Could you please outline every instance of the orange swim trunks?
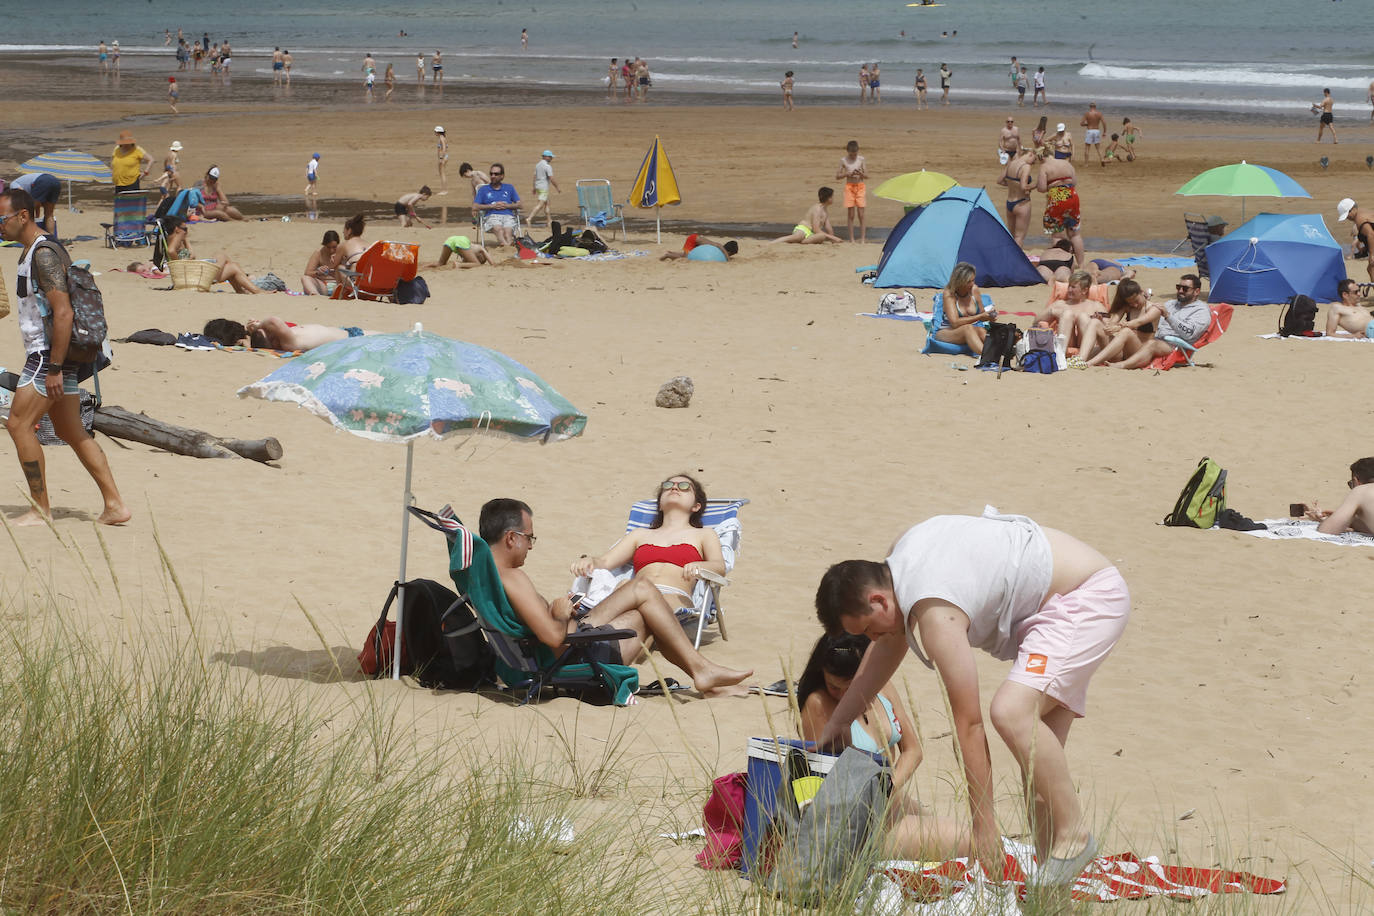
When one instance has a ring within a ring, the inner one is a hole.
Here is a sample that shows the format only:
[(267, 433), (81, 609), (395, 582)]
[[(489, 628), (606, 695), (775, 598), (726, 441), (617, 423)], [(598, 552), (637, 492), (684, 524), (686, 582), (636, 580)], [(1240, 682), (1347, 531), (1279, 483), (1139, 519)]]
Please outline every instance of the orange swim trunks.
[(683, 252), (691, 252), (697, 246), (698, 242), (699, 234), (693, 233), (686, 237), (683, 246)]
[(855, 183), (846, 183), (844, 189), (844, 204), (845, 208), (854, 207), (862, 208), (866, 207), (866, 184), (862, 182)]

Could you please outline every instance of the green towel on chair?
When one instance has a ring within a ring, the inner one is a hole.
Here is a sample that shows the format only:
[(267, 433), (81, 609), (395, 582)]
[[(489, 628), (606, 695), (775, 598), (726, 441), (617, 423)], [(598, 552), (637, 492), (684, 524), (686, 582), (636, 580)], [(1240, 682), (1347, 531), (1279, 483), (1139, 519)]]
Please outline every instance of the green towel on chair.
[[(450, 554), (450, 574), (458, 590), (467, 594), (477, 607), (488, 626), (514, 638), (531, 640), (537, 646), (535, 656), (542, 670), (552, 666), (556, 660), (554, 653), (536, 639), (511, 606), (504, 591), (489, 545), (473, 533), (471, 540), (471, 565), (464, 569), (464, 538), (455, 538)], [(638, 674), (635, 668), (623, 665), (603, 664), (602, 668), (606, 674), (603, 681), (615, 705), (625, 706), (638, 688)], [(538, 671), (519, 671), (511, 668), (498, 658), (495, 664), (496, 672), (506, 684), (516, 684), (538, 676)], [(595, 675), (591, 665), (582, 663), (564, 666), (555, 681), (565, 676), (571, 679), (589, 679)]]

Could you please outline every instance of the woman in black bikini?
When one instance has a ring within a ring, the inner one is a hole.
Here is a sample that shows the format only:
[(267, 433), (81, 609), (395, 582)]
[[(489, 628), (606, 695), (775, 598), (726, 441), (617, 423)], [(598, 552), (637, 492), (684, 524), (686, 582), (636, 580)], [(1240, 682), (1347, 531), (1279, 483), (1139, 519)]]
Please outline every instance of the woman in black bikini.
[(966, 346), (977, 355), (981, 355), (986, 334), (986, 328), (983, 323), (996, 320), (996, 309), (983, 311), (981, 292), (975, 282), (976, 268), (967, 262), (959, 262), (953, 269), (948, 283), (943, 292), (942, 311), (935, 316), (941, 319), (934, 332), (937, 340)]
[[(1120, 282), (1109, 310), (1103, 317), (1092, 316), (1083, 330), (1079, 359), (1087, 358), (1084, 367), (1100, 366), (1109, 360), (1124, 359), (1135, 353), (1154, 335), (1155, 323), (1162, 313), (1160, 307), (1149, 302), (1147, 295), (1136, 281), (1127, 279)], [(1100, 350), (1092, 353), (1102, 335), (1111, 337)]]
[(1066, 282), (1073, 270), (1073, 260), (1071, 243), (1063, 239), (1059, 239), (1040, 255), (1036, 266), (1037, 270), (1047, 283)]
[(997, 183), (1006, 187), (1008, 192), (1005, 204), (1007, 215), (1008, 227), (1018, 245), (1023, 245), (1028, 229), (1031, 216), (1031, 198), (1030, 191), (1034, 184), (1031, 174), (1031, 162), (1034, 157), (1034, 151), (1027, 149), (1020, 149), (1009, 162), (1003, 175), (999, 178)]

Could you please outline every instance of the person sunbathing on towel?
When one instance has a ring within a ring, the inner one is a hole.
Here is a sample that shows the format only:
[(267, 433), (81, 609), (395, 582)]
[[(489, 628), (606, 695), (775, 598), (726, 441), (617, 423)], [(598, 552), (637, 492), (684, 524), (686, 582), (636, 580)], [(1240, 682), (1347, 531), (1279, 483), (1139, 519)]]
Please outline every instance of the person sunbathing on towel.
[(150, 261), (136, 261), (131, 263), (124, 269), (130, 273), (136, 273), (140, 276), (146, 279), (165, 279), (168, 275), (166, 271), (158, 269), (156, 265)]
[[(654, 547), (659, 553), (635, 562), (640, 572), (579, 619), (570, 596), (562, 595), (550, 602), (541, 596), (522, 567), (535, 542), (531, 509), (523, 502), (512, 499), (493, 499), (482, 507), (478, 533), (489, 545), (507, 597), (516, 614), (542, 643), (557, 652), (564, 646), (566, 635), (582, 628), (606, 625), (635, 631), (636, 636), (600, 646), (598, 660), (607, 664), (630, 664), (643, 653), (646, 639), (651, 635), (663, 657), (689, 674), (697, 690), (707, 697), (748, 693), (739, 683), (752, 675), (752, 670), (733, 670), (709, 661), (692, 646), (671, 605), (655, 583), (661, 580), (689, 586), (690, 575), (674, 561), (679, 557), (661, 558), (664, 553), (687, 548), (698, 551), (699, 560), (687, 565), (725, 571), (718, 540), (711, 529), (692, 528), (687, 519), (704, 509), (704, 494), (698, 506), (695, 493), (696, 482), (679, 476), (668, 481), (675, 486), (663, 492), (660, 503), (670, 521), (646, 532), (637, 531), (621, 539), (603, 558), (582, 558), (573, 564), (575, 574), (589, 574), (593, 564), (608, 560), (619, 566), (631, 557), (636, 545)], [(666, 532), (679, 532), (672, 547), (658, 547)], [(702, 546), (713, 559), (699, 559)], [(678, 481), (687, 482), (687, 491), (676, 489)]]
[(1149, 365), (1155, 358), (1166, 356), (1176, 348), (1163, 338), (1176, 337), (1192, 345), (1205, 334), (1211, 325), (1212, 313), (1207, 304), (1200, 299), (1201, 280), (1196, 274), (1184, 274), (1176, 286), (1177, 298), (1165, 303), (1158, 321), (1154, 336), (1132, 355), (1122, 361), (1105, 363), (1110, 367), (1128, 369), (1142, 368)]
[(1338, 283), (1339, 301), (1328, 305), (1326, 335), (1340, 337), (1374, 338), (1374, 312), (1360, 304), (1361, 296), (1359, 285), (1352, 279), (1347, 278)]
[(356, 327), (335, 327), (316, 324), (294, 324), (273, 315), (263, 319), (248, 319), (246, 325), (229, 319), (220, 318), (207, 321), (203, 331), (204, 335), (227, 347), (240, 346), (291, 351), (306, 351), (330, 342), (372, 333)]
[(671, 249), (664, 252), (660, 255), (659, 260), (666, 260), (685, 259), (696, 248), (704, 246), (713, 247), (720, 250), (728, 260), (738, 253), (739, 245), (737, 241), (733, 240), (722, 242), (695, 233), (691, 233), (685, 240), (681, 250)]
[[(891, 769), (894, 804), (888, 809), (889, 830), (885, 838), (884, 855), (892, 859), (945, 861), (972, 852), (969, 831), (952, 819), (934, 817), (918, 803), (911, 778), (924, 755), (916, 729), (891, 682), (882, 687), (870, 707), (850, 724), (849, 746), (884, 756)], [(801, 720), (801, 738), (817, 742), (851, 683), (870, 644), (868, 636), (844, 634), (822, 635), (813, 649), (797, 686), (797, 702)]]
[(1349, 493), (1336, 510), (1322, 510), (1315, 501), (1305, 508), (1305, 517), (1319, 522), (1318, 531), (1322, 533), (1337, 534), (1352, 531), (1374, 535), (1374, 457), (1366, 457), (1356, 461), (1350, 466)]

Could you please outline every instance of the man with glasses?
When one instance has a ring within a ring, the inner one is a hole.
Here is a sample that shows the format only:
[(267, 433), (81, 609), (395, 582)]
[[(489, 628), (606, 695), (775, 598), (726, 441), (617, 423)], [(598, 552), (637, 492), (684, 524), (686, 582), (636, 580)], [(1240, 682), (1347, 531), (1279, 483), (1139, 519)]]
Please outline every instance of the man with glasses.
[(694, 688), (706, 697), (746, 693), (738, 684), (751, 675), (753, 671), (738, 671), (710, 662), (696, 650), (661, 592), (646, 580), (636, 578), (628, 587), (633, 588), (639, 605), (608, 620), (596, 607), (583, 616), (570, 595), (560, 595), (551, 602), (541, 596), (522, 567), (536, 543), (530, 506), (518, 499), (502, 498), (490, 500), (480, 509), (479, 534), (489, 546), (510, 606), (537, 639), (556, 653), (565, 648), (566, 635), (582, 629), (606, 625), (635, 631), (635, 637), (599, 644), (591, 649), (596, 659), (604, 664), (632, 664), (643, 653), (647, 638), (652, 635), (661, 654), (692, 677)]
[(1339, 301), (1329, 304), (1326, 327), (1326, 336), (1369, 338), (1374, 339), (1374, 313), (1368, 308), (1360, 304), (1362, 298), (1359, 285), (1355, 280), (1347, 278), (1338, 283)]
[(97, 521), (103, 524), (123, 524), (132, 514), (123, 502), (102, 449), (81, 424), (76, 373), (84, 367), (66, 360), (74, 318), (68, 293), (67, 271), (71, 262), (59, 245), (46, 239), (34, 217), (36, 203), (24, 190), (10, 189), (0, 194), (0, 234), (6, 242), (19, 242), (24, 246), (17, 267), (18, 322), (27, 357), (19, 378), (6, 425), (25, 476), (33, 507), (14, 523), (21, 526), (42, 524), (50, 520), (51, 510), (45, 479), (44, 455), (35, 429), (43, 414), (49, 414), (55, 431), (70, 447), (97, 484), (105, 506)]
[(496, 236), (496, 247), (512, 245), (518, 224), (517, 215), (522, 206), (520, 198), (514, 186), (504, 183), (504, 166), (500, 163), (493, 163), (489, 171), (490, 183), (477, 189), (474, 196), (474, 209), (482, 212), (483, 228)]
[(1184, 274), (1176, 286), (1177, 297), (1163, 304), (1164, 313), (1157, 323), (1155, 336), (1130, 357), (1123, 361), (1106, 363), (1109, 367), (1129, 369), (1142, 368), (1149, 365), (1154, 359), (1169, 355), (1176, 347), (1166, 341), (1165, 337), (1176, 337), (1190, 344), (1195, 343), (1209, 329), (1212, 319), (1211, 308), (1200, 298), (1201, 280), (1196, 274)]
[(1352, 531), (1374, 535), (1374, 457), (1366, 457), (1356, 461), (1350, 466), (1349, 493), (1336, 510), (1323, 510), (1315, 503), (1305, 507), (1304, 517), (1319, 522), (1318, 531), (1322, 533), (1337, 534)]

